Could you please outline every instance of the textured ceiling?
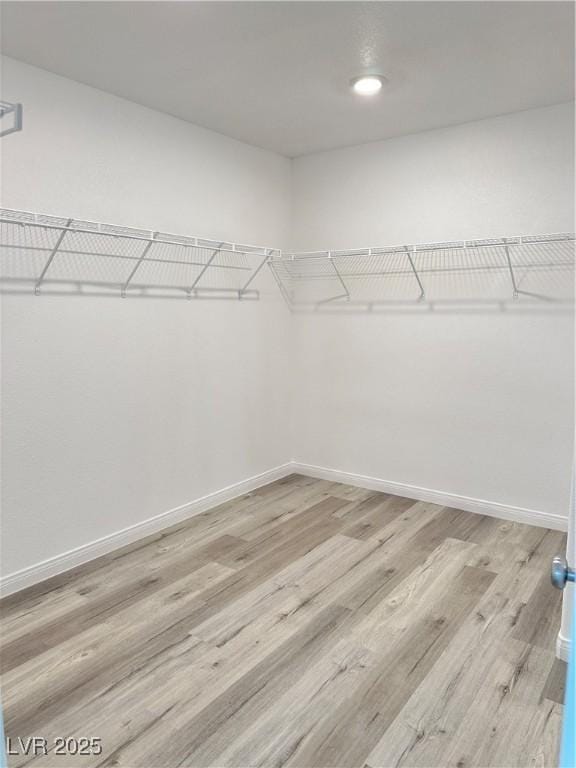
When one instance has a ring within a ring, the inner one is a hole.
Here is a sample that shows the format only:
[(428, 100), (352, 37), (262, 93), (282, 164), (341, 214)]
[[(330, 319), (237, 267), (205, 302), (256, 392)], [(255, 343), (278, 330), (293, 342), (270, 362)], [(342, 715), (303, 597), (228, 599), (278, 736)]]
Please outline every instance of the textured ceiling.
[[(573, 99), (574, 91), (573, 3), (560, 2), (31, 2), (2, 2), (2, 49), (5, 54), (246, 142), (290, 156), (381, 139)], [(382, 72), (390, 81), (378, 97), (369, 101), (350, 92), (349, 79), (363, 72)]]

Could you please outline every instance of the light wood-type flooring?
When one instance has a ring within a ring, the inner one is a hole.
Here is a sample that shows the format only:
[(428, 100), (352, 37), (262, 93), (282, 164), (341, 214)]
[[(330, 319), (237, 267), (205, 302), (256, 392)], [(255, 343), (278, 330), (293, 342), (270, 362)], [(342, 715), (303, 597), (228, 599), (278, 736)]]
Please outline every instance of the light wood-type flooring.
[[(324, 481), (293, 475), (2, 601), (2, 691), (6, 730), (12, 744), (31, 735), (46, 738), (48, 756), (11, 755), (9, 766), (229, 767), (279, 767), (482, 766), (555, 766), (561, 722), (564, 668), (553, 656), (562, 596), (549, 585), (550, 560), (566, 546), (561, 533)], [(55, 755), (55, 738), (101, 738), (101, 755)]]

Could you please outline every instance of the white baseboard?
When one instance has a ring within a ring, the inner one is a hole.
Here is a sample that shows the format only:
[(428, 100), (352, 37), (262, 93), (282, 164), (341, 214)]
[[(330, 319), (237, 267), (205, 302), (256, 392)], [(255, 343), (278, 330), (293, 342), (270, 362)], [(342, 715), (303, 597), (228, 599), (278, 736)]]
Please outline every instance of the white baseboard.
[(569, 660), (571, 644), (571, 640), (563, 635), (562, 632), (559, 632), (557, 637), (556, 644), (556, 657), (568, 663)]
[(447, 492), (434, 490), (397, 482), (380, 479), (322, 467), (294, 462), (292, 471), (303, 475), (346, 484), (367, 489), (406, 497), (421, 501), (442, 505), (512, 521), (563, 531), (567, 531), (567, 518), (556, 514), (467, 497)]
[[(550, 513), (511, 506), (406, 484), (295, 462), (290, 462), (247, 479), (84, 545), (6, 576), (0, 580), (0, 594), (4, 596), (16, 592), (164, 529), (290, 474), (295, 473), (387, 493), (393, 494), (508, 520), (559, 530), (567, 530), (567, 518)], [(567, 640), (558, 638), (558, 649), (566, 647)]]
[(287, 463), (185, 504), (89, 543), (8, 575), (0, 579), (0, 595), (6, 596), (71, 569), (133, 542), (148, 536), (274, 481), (293, 473), (293, 463)]

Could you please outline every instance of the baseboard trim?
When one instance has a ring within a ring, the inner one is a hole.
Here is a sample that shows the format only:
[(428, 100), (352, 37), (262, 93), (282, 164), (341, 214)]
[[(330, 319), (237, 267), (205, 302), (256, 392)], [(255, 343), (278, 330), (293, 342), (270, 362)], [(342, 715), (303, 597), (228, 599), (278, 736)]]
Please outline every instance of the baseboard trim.
[[(210, 509), (269, 483), (294, 473), (368, 489), (393, 494), (508, 520), (565, 531), (567, 527), (567, 519), (555, 514), (492, 502), (406, 484), (292, 461), (177, 507), (161, 514), (39, 563), (8, 575), (0, 580), (0, 596), (7, 596), (76, 567)], [(568, 653), (569, 640), (559, 636), (557, 644), (557, 654)]]
[(420, 501), (442, 505), (512, 521), (563, 531), (567, 531), (567, 518), (551, 513), (503, 504), (420, 487), (416, 486), (302, 463), (293, 462), (293, 472), (312, 477), (346, 484), (371, 490), (402, 496)]
[(559, 632), (557, 637), (556, 644), (556, 656), (561, 660), (567, 662), (569, 661), (571, 645), (571, 640), (563, 635), (562, 632)]
[(252, 477), (209, 494), (89, 543), (8, 575), (0, 579), (0, 595), (4, 597), (93, 560), (114, 550), (155, 533), (281, 478), (293, 473), (293, 464), (289, 462)]

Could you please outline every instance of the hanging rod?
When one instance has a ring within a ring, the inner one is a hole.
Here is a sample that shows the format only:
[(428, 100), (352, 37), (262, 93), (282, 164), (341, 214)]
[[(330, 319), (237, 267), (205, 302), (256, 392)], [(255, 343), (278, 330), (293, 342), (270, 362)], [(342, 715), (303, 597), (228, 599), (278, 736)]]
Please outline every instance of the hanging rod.
[(289, 307), (355, 304), (366, 306), (389, 302), (487, 301), (524, 300), (562, 302), (574, 302), (574, 249), (575, 237), (572, 232), (534, 235), (354, 249), (280, 253), (270, 258), (269, 265)]
[(249, 287), (269, 258), (280, 255), (278, 249), (166, 233), (8, 209), (0, 209), (0, 291), (14, 293), (32, 289), (38, 295), (43, 292), (62, 293), (64, 287), (70, 292), (85, 294), (87, 289), (107, 290), (122, 296), (157, 296), (162, 292), (190, 299), (194, 298), (223, 296), (243, 299), (259, 297), (258, 291)]

